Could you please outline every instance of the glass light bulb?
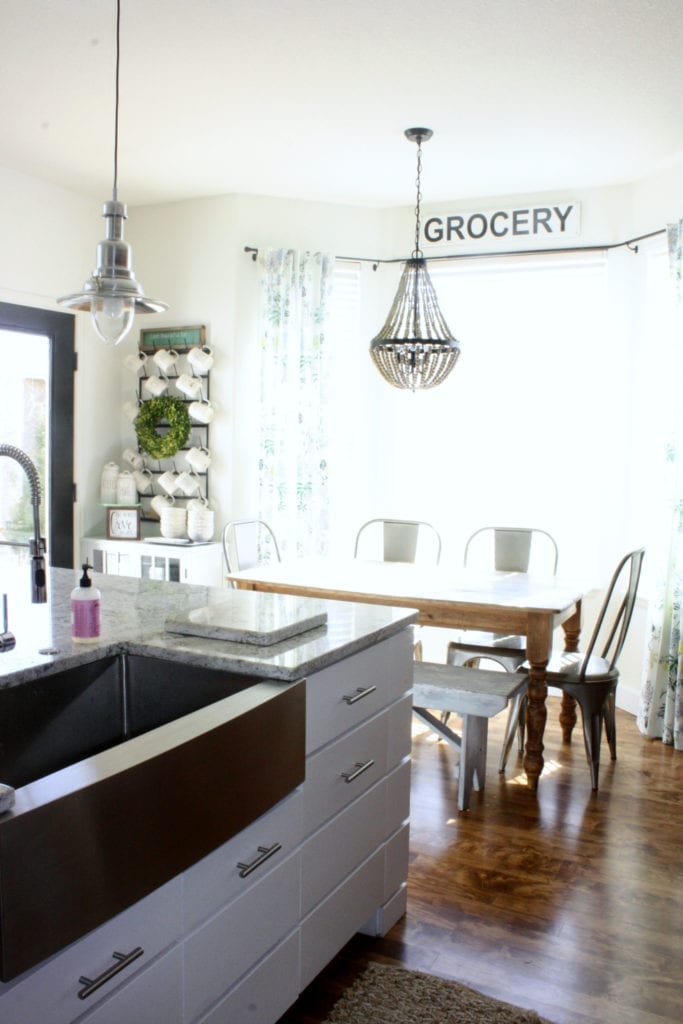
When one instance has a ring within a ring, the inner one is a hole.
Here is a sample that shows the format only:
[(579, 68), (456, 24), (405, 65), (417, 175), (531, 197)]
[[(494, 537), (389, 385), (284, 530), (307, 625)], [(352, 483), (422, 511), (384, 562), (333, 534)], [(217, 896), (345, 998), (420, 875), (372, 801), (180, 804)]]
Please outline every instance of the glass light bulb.
[(124, 339), (131, 329), (134, 321), (134, 300), (122, 297), (98, 296), (92, 299), (91, 308), (91, 315), (94, 328), (99, 337), (108, 345), (117, 345)]

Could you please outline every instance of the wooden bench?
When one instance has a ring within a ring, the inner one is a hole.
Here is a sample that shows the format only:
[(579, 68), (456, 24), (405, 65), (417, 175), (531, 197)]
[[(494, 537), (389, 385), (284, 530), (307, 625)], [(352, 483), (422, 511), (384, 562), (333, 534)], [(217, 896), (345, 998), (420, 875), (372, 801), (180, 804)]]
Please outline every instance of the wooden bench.
[[(513, 738), (508, 735), (510, 724), (516, 721), (518, 707), (526, 696), (527, 678), (526, 674), (491, 671), (473, 668), (415, 661), (414, 666), (413, 699), (413, 712), (437, 733), (460, 750), (458, 809), (468, 809), (471, 790), (483, 790), (485, 785), (488, 719), (506, 708), (509, 699), (515, 702), (504, 742), (504, 751)], [(436, 717), (430, 710), (456, 713), (462, 720), (462, 737), (452, 731), (445, 722)]]

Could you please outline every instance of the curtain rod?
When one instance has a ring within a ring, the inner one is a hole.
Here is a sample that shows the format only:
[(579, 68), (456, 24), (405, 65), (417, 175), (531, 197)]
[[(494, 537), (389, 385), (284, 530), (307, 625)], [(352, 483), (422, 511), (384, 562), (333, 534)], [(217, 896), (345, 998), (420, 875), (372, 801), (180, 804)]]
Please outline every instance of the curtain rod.
[[(647, 239), (666, 233), (666, 229), (660, 229), (617, 243), (606, 243), (602, 245), (594, 245), (558, 248), (527, 250), (514, 250), (490, 252), (425, 256), (425, 261), (456, 260), (478, 259), (505, 256), (532, 255), (545, 255), (558, 253), (603, 252), (617, 248), (626, 247), (634, 253), (638, 253), (638, 243)], [(384, 264), (404, 263), (406, 258), (396, 258), (388, 259), (360, 257), (336, 256), (335, 260), (354, 262), (367, 262), (372, 264), (372, 269), (376, 271), (379, 265)], [(253, 261), (257, 259), (259, 249), (256, 247), (244, 246), (244, 252), (250, 254)]]

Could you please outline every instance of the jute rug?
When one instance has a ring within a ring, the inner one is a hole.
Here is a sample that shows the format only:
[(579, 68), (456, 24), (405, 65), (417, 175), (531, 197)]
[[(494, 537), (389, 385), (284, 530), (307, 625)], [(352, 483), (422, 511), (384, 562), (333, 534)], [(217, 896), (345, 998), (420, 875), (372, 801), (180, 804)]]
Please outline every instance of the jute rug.
[(532, 1011), (524, 1010), (485, 996), (457, 983), (417, 972), (371, 962), (336, 1004), (325, 1020), (325, 1024), (551, 1024)]

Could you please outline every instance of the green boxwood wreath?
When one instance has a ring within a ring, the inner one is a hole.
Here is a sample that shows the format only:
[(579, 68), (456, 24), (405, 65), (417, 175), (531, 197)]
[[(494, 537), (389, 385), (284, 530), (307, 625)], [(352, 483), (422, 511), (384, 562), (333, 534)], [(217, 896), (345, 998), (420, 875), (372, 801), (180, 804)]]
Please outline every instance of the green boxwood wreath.
[[(134, 423), (140, 447), (156, 459), (171, 458), (186, 444), (191, 432), (191, 422), (184, 402), (177, 397), (161, 396), (145, 401), (138, 414)], [(158, 423), (165, 420), (168, 424), (168, 430), (164, 435), (157, 432)]]

